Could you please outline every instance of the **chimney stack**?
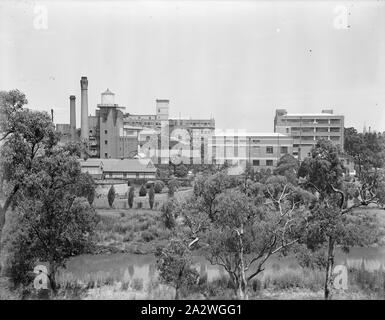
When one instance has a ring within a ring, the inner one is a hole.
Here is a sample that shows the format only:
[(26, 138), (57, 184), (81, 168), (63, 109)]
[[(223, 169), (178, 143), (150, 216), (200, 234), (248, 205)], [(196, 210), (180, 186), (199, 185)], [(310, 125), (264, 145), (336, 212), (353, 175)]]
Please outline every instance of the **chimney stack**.
[(73, 95), (72, 95), (68, 98), (70, 98), (70, 128), (71, 140), (74, 141), (76, 140), (76, 107), (75, 103), (76, 101), (76, 97)]
[(82, 76), (80, 81), (81, 87), (81, 140), (88, 140), (89, 136), (88, 112), (88, 82), (87, 77)]

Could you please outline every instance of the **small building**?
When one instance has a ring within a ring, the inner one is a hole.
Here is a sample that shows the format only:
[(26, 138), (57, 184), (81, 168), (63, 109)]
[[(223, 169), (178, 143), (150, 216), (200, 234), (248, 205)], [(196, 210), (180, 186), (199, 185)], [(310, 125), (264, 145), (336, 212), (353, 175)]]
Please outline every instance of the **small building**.
[(103, 159), (103, 177), (106, 179), (156, 179), (156, 167), (150, 159)]
[(100, 159), (90, 158), (86, 160), (80, 159), (81, 170), (84, 174), (88, 172), (93, 178), (98, 180), (102, 179), (103, 173), (103, 163)]
[(88, 172), (93, 178), (98, 180), (105, 179), (120, 179), (124, 180), (133, 179), (156, 179), (156, 168), (153, 163), (150, 159), (142, 159), (138, 158), (134, 159), (102, 159), (90, 158), (86, 160), (80, 159), (81, 168), (82, 172)]

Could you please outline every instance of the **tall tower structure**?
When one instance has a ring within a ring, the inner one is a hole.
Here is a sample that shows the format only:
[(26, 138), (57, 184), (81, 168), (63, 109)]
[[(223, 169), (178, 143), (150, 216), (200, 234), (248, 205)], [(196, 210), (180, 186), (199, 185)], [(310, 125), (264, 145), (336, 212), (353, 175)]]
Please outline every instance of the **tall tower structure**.
[(88, 112), (88, 81), (87, 77), (82, 76), (80, 81), (81, 87), (81, 140), (88, 140), (89, 138), (89, 133)]
[(169, 120), (169, 100), (165, 99), (157, 99), (156, 102), (156, 116), (157, 120), (165, 121)]
[(70, 98), (70, 132), (71, 140), (74, 141), (76, 140), (76, 97), (73, 95), (71, 95)]

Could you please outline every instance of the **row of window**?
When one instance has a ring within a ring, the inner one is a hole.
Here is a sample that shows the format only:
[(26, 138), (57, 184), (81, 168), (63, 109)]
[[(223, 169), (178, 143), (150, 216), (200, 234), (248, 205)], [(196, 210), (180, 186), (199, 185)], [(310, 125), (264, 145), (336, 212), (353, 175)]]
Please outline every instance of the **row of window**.
[[(312, 124), (340, 124), (340, 119), (282, 119), (282, 122), (285, 123), (295, 123)], [(330, 120), (330, 122), (328, 121)]]
[[(261, 160), (253, 160), (253, 166), (261, 166), (262, 164), (261, 165)], [(268, 166), (273, 166), (273, 160), (265, 160), (265, 165)]]
[(150, 178), (154, 177), (154, 174), (150, 173), (138, 173), (140, 172), (134, 173), (121, 172), (111, 173), (111, 172), (107, 174), (107, 177), (111, 178), (116, 177), (131, 178), (135, 178), (137, 179), (142, 178)]

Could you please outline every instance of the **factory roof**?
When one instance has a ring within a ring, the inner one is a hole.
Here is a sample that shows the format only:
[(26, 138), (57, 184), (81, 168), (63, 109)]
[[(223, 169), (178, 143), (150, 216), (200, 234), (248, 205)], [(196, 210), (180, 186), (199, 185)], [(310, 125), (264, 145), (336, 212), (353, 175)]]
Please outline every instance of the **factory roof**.
[(231, 131), (230, 130), (226, 131), (216, 131), (214, 135), (217, 136), (228, 136), (253, 137), (281, 137), (285, 138), (290, 136), (279, 133), (271, 132), (272, 133), (264, 132), (255, 132), (239, 131), (235, 130)]
[(150, 159), (103, 159), (103, 164), (104, 166), (103, 171), (106, 172), (152, 172), (150, 173), (156, 172), (156, 168)]
[(294, 116), (296, 117), (301, 116), (318, 117), (326, 116), (327, 117), (341, 117), (342, 115), (335, 114), (331, 113), (288, 113), (281, 116)]
[(104, 172), (149, 172), (151, 173), (156, 172), (156, 168), (150, 159), (108, 159), (90, 158), (86, 160), (80, 160), (80, 163), (83, 168), (90, 167), (97, 167), (101, 166)]

